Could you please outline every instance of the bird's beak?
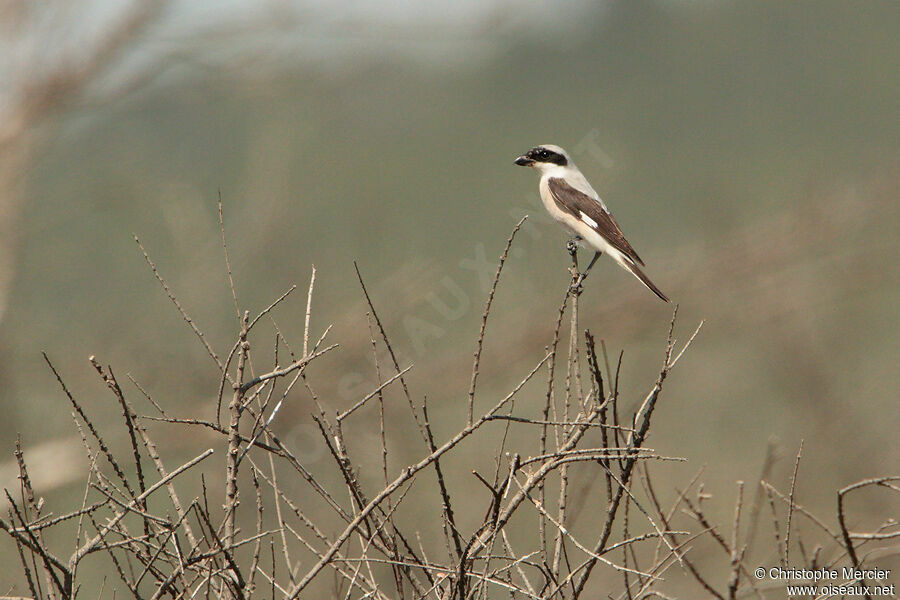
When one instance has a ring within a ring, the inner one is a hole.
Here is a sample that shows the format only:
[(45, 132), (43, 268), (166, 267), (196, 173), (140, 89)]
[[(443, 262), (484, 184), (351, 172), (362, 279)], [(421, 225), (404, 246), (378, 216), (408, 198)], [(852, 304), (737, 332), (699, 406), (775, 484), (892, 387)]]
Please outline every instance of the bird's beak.
[(520, 166), (531, 166), (535, 161), (523, 155), (518, 157), (513, 163)]

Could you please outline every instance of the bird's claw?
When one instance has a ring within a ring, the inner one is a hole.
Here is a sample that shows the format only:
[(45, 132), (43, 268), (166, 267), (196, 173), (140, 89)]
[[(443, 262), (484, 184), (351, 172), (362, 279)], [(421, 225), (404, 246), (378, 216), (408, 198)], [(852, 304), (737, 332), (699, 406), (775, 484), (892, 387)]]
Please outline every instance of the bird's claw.
[(570, 295), (575, 296), (580, 296), (583, 291), (583, 287), (579, 281), (576, 281), (571, 284), (569, 289)]
[(586, 273), (581, 273), (574, 269), (569, 270), (572, 274), (572, 282), (570, 285), (570, 294), (577, 296), (581, 294), (583, 290), (582, 284), (586, 276)]
[(572, 278), (572, 282), (570, 285), (570, 293), (576, 296), (580, 295), (583, 289), (582, 283), (587, 274), (587, 270), (583, 273), (578, 270), (577, 263), (577, 254), (578, 244), (584, 239), (579, 236), (575, 236), (567, 241), (567, 249), (573, 259), (573, 265), (568, 269)]

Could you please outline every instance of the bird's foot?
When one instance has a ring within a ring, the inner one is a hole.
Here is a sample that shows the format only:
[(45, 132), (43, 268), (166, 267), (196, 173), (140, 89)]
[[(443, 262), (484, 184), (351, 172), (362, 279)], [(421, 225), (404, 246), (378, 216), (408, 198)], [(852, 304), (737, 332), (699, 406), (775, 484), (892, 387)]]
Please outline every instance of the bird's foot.
[(576, 236), (573, 238), (568, 240), (567, 245), (567, 250), (570, 254), (574, 255), (577, 251), (578, 244), (583, 240), (580, 236)]
[(579, 296), (582, 292), (583, 288), (582, 284), (587, 275), (587, 272), (582, 273), (577, 271), (577, 270), (573, 268), (569, 270), (572, 275), (572, 282), (569, 289), (571, 295), (575, 296)]

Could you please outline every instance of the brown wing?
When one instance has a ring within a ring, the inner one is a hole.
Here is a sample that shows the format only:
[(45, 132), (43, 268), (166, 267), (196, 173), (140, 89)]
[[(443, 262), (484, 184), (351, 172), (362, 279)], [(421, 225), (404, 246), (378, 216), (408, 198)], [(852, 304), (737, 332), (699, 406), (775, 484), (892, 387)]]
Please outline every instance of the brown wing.
[[(638, 264), (643, 265), (644, 263), (626, 239), (620, 228), (610, 213), (597, 201), (572, 187), (564, 180), (560, 178), (550, 178), (548, 182), (548, 187), (557, 206), (561, 209), (592, 228), (605, 239), (608, 243)], [(583, 218), (582, 213), (594, 222), (596, 226), (588, 222)]]

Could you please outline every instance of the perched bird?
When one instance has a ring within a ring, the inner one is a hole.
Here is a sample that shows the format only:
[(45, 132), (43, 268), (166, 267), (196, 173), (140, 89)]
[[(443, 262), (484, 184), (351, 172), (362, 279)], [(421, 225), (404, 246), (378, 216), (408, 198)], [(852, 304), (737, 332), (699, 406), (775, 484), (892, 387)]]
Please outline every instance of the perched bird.
[(573, 162), (565, 150), (558, 146), (545, 144), (533, 148), (514, 161), (516, 165), (531, 167), (541, 172), (539, 191), (543, 204), (552, 217), (575, 235), (575, 241), (595, 251), (593, 258), (579, 280), (584, 278), (601, 254), (605, 252), (622, 267), (630, 272), (663, 301), (670, 301), (650, 280), (640, 268), (644, 263), (626, 239), (620, 228), (602, 200)]

